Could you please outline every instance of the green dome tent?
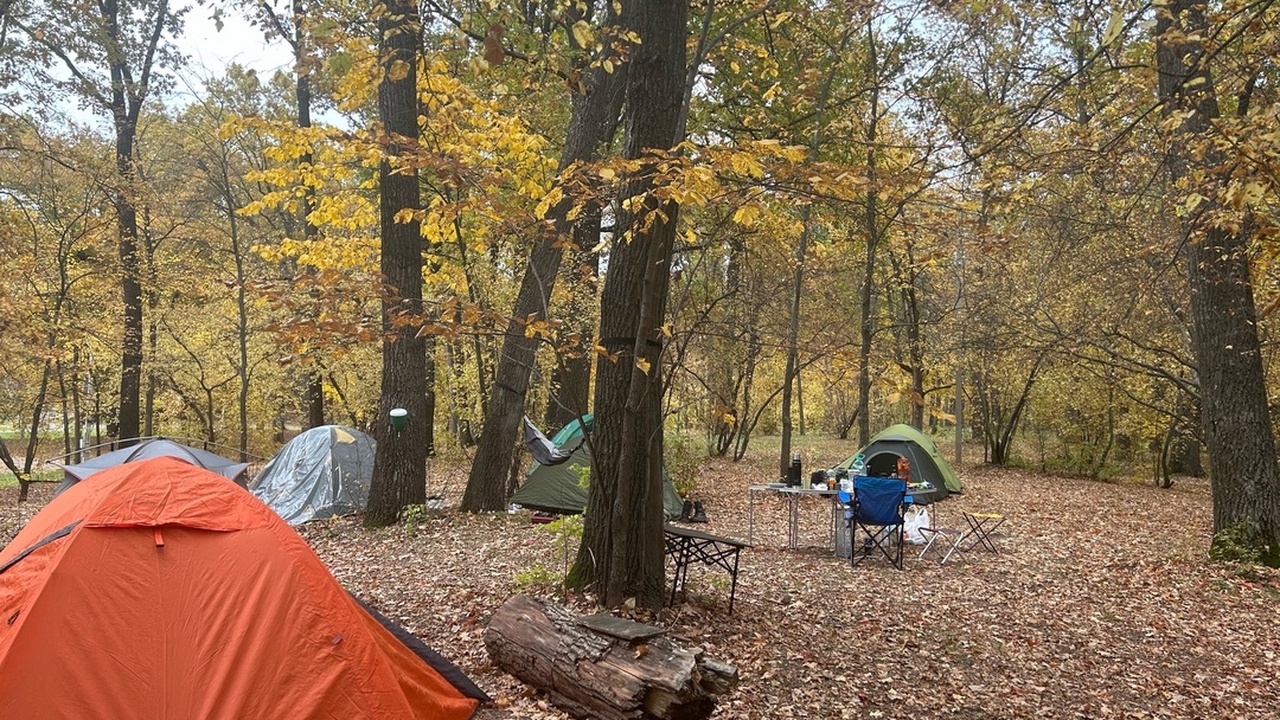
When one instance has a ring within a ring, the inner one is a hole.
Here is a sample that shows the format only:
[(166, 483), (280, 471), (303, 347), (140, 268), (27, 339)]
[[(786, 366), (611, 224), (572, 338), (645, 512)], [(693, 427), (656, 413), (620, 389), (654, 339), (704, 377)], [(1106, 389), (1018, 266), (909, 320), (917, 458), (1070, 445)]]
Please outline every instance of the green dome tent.
[(890, 476), (895, 469), (898, 457), (906, 457), (911, 462), (911, 481), (929, 481), (939, 492), (933, 499), (943, 499), (950, 493), (962, 493), (961, 482), (946, 460), (942, 457), (932, 439), (909, 425), (897, 424), (883, 430), (872, 438), (868, 444), (857, 453), (838, 465), (836, 469), (850, 469), (860, 455), (865, 465), (864, 474), (870, 476)]
[[(551, 441), (562, 450), (572, 450), (568, 459), (553, 465), (545, 465), (535, 462), (529, 470), (525, 481), (512, 497), (511, 502), (530, 509), (560, 514), (581, 514), (587, 505), (587, 489), (581, 480), (589, 474), (591, 457), (587, 444), (581, 441), (584, 423), (587, 433), (593, 429), (593, 414), (586, 414), (582, 423), (575, 419), (551, 437)], [(663, 501), (666, 520), (673, 520), (681, 516), (683, 501), (663, 468)]]

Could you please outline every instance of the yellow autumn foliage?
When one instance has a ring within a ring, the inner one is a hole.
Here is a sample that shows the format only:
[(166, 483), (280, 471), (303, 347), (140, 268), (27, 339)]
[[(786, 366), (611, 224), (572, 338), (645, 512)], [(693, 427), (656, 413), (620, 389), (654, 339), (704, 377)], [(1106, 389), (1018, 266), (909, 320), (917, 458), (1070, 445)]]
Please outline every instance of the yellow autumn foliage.
[[(319, 269), (376, 271), (378, 263), (377, 169), (382, 162), (412, 163), (424, 179), (423, 208), (415, 213), (401, 213), (396, 221), (418, 220), (424, 239), (432, 245), (464, 243), (475, 252), (482, 252), (499, 237), (535, 222), (546, 211), (556, 160), (548, 156), (548, 142), (507, 111), (498, 100), (483, 97), (452, 72), (443, 55), (425, 57), (418, 71), (422, 126), (417, 153), (411, 158), (387, 158), (377, 125), (348, 132), (321, 125), (309, 128), (255, 118), (234, 118), (219, 131), (224, 138), (248, 129), (273, 139), (265, 154), (273, 166), (251, 173), (248, 179), (273, 188), (241, 210), (246, 216), (271, 212), (299, 213), (310, 190), (313, 207), (307, 219), (320, 230), (320, 239), (307, 241), (294, 238), (254, 248), (262, 258), (273, 261), (291, 259)], [(375, 99), (380, 73), (374, 50), (355, 41), (345, 43), (346, 71), (338, 83), (338, 108), (349, 112), (366, 107)], [(460, 290), (461, 276), (440, 267), (436, 280)], [(311, 163), (298, 162), (310, 153)]]

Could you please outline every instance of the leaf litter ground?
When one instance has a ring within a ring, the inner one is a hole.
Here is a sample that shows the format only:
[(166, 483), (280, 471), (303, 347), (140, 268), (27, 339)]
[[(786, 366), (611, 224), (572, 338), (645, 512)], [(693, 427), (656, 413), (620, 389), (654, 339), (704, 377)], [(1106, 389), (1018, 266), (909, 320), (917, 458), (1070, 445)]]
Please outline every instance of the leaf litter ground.
[[(966, 492), (934, 505), (944, 525), (960, 524), (962, 510), (1003, 513), (1007, 521), (994, 539), (1000, 554), (971, 551), (963, 562), (920, 561), (911, 552), (901, 573), (879, 559), (854, 567), (831, 555), (829, 506), (817, 498), (806, 499), (801, 508), (801, 549), (786, 550), (786, 507), (776, 499), (756, 498), (752, 548), (743, 553), (735, 613), (727, 616), (728, 577), (700, 566), (690, 569), (688, 594), (656, 618), (675, 638), (740, 668), (740, 687), (720, 701), (715, 718), (1272, 718), (1280, 716), (1280, 575), (1269, 569), (1209, 563), (1205, 558), (1212, 521), (1208, 483), (1184, 478), (1168, 491), (1146, 485), (1096, 482), (973, 465), (960, 472)], [(445, 507), (393, 528), (366, 532), (353, 517), (308, 524), (300, 531), (343, 584), (452, 658), (496, 699), (477, 718), (565, 718), (544, 699), (490, 664), (481, 638), (488, 618), (512, 593), (557, 594), (547, 579), (562, 575), (566, 557), (555, 532), (530, 523), (527, 513), (470, 516), (453, 511), (465, 481), (465, 469), (433, 463), (431, 483), (445, 498)], [(746, 539), (749, 530), (747, 486), (772, 474), (750, 458), (742, 464), (710, 460), (701, 473), (697, 495), (711, 520), (699, 530)], [(52, 494), (52, 485), (39, 485), (28, 503), (17, 505), (15, 487), (0, 488), (0, 540), (6, 543)], [(575, 598), (579, 610), (589, 612), (589, 599)]]

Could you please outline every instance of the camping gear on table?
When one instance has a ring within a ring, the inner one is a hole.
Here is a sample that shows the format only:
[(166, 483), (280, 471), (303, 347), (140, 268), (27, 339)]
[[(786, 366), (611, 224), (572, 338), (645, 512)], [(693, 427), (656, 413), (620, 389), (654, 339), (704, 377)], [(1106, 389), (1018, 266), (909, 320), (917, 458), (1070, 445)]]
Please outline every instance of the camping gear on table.
[(363, 511), (367, 505), (370, 485), (372, 481), (376, 444), (372, 437), (352, 428), (336, 425), (326, 425), (309, 429), (286, 443), (264, 467), (249, 486), (249, 490), (291, 525), (297, 525), (307, 521)]
[(351, 718), (386, 720), (466, 720), (486, 696), (455, 667), (420, 644), (400, 639), (344, 590), (304, 540), (264, 504), (223, 477), (172, 457), (122, 464), (68, 489), (43, 508), (0, 554), (0, 696), (0, 717), (202, 718), (276, 720)]
[(60, 494), (71, 486), (103, 470), (126, 463), (142, 461), (159, 457), (174, 457), (197, 467), (209, 470), (244, 487), (248, 482), (247, 471), (249, 464), (226, 458), (206, 450), (178, 443), (165, 438), (147, 438), (133, 445), (97, 456), (75, 465), (67, 465), (57, 462), (51, 463), (64, 469), (64, 480), (54, 494)]
[(790, 487), (796, 487), (801, 486), (802, 480), (802, 466), (800, 454), (796, 451), (792, 456), (790, 464), (787, 469), (786, 484)]
[[(587, 490), (584, 479), (589, 476), (591, 460), (589, 445), (582, 440), (583, 424), (574, 419), (552, 437), (551, 442), (561, 449), (572, 448), (569, 458), (554, 465), (546, 465), (535, 462), (528, 470), (525, 481), (510, 499), (512, 503), (532, 510), (562, 514), (581, 514), (587, 505)], [(683, 501), (663, 467), (663, 505), (666, 520), (676, 520), (682, 515)], [(587, 433), (592, 430), (594, 423), (593, 414), (583, 416)]]
[[(866, 446), (834, 468), (837, 472), (842, 469), (854, 475), (889, 477), (897, 471), (899, 458), (907, 460), (912, 483), (930, 482), (937, 491), (928, 501), (944, 499), (950, 493), (961, 493), (963, 489), (960, 480), (929, 437), (909, 425), (897, 424), (883, 430), (871, 439)], [(852, 471), (860, 460), (865, 466), (861, 473)]]

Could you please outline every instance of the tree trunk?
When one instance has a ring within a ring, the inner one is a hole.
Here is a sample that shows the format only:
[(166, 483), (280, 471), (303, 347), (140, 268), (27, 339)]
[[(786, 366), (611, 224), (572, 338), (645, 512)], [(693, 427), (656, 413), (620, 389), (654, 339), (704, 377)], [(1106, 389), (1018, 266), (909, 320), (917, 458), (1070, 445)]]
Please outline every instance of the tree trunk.
[(1194, 434), (1179, 430), (1174, 438), (1173, 457), (1177, 464), (1179, 473), (1191, 477), (1204, 477), (1204, 470), (1201, 455), (1200, 443)]
[(117, 431), (121, 447), (132, 445), (139, 436), (141, 413), (141, 386), (143, 327), (143, 301), (139, 276), (137, 213), (132, 200), (134, 178), (132, 155), (135, 123), (123, 109), (123, 91), (119, 95), (122, 105), (117, 111), (116, 134), (116, 153), (118, 180), (122, 185), (116, 192), (115, 200), (118, 222), (118, 254), (121, 270), (121, 286), (123, 314), (123, 338)]
[[(582, 544), (569, 580), (578, 587), (594, 582), (602, 602), (613, 607), (632, 597), (640, 607), (660, 608), (663, 600), (662, 416), (661, 327), (670, 281), (669, 268), (680, 206), (652, 195), (656, 162), (624, 184), (620, 198), (644, 198), (619, 214), (618, 225), (602, 298), (599, 340), (613, 358), (602, 357), (597, 365), (595, 434), (592, 439), (593, 465)], [(633, 159), (673, 146), (678, 137), (684, 86), (688, 0), (655, 0), (624, 5), (622, 27), (635, 31), (643, 42), (633, 46), (627, 85), (627, 125), (626, 156)]]
[[(302, 0), (293, 0), (292, 5), (294, 32), (293, 43), (296, 80), (295, 89), (297, 124), (299, 128), (311, 128), (311, 61), (308, 56), (307, 37), (303, 21), (305, 10)], [(313, 357), (313, 363), (307, 368), (307, 384), (305, 395), (308, 428), (322, 426), (326, 423), (324, 394), (323, 371), (318, 365), (317, 359)], [(319, 229), (309, 218), (315, 207), (315, 189), (309, 184), (305, 187), (300, 210), (305, 239), (309, 242), (319, 238)], [(309, 167), (313, 162), (313, 155), (309, 149), (298, 158), (299, 165)]]
[[(786, 477), (791, 460), (792, 421), (791, 417), (792, 391), (797, 373), (798, 359), (798, 342), (802, 293), (805, 261), (810, 232), (810, 220), (811, 207), (807, 205), (802, 209), (802, 221), (804, 225), (795, 253), (788, 330), (787, 357), (783, 382), (780, 416), (781, 428), (778, 477)], [(815, 130), (813, 147), (816, 148), (819, 131)], [(821, 112), (817, 117), (817, 121), (821, 121)], [(814, 154), (811, 147), (810, 158)]]
[(72, 351), (73, 374), (70, 391), (72, 404), (72, 414), (75, 426), (74, 431), (74, 442), (70, 457), (70, 462), (76, 464), (83, 462), (84, 458), (81, 449), (82, 445), (86, 445), (84, 431), (84, 416), (80, 391), (81, 374), (88, 376), (88, 372), (81, 370), (80, 348), (75, 346)]
[[(564, 608), (527, 596), (513, 596), (492, 616), (483, 638), (493, 664), (544, 693), (555, 706), (576, 717), (597, 720), (668, 719), (695, 720), (710, 717), (716, 705), (713, 695), (725, 693), (738, 683), (737, 669), (707, 657), (699, 649), (680, 648), (665, 637), (652, 635), (660, 629), (610, 617), (599, 623), (596, 616), (581, 620)], [(607, 631), (596, 630), (589, 626), (605, 626)]]
[[(750, 437), (755, 425), (751, 417), (751, 394), (754, 386), (755, 374), (758, 364), (762, 348), (757, 333), (753, 329), (748, 333), (746, 363), (740, 396), (741, 400), (741, 410), (737, 419), (736, 438), (734, 442), (734, 450), (733, 459), (738, 462), (744, 457), (749, 445)], [(778, 477), (785, 477), (784, 473)]]
[[(812, 228), (812, 205), (806, 204), (801, 209), (802, 230), (795, 253), (788, 330), (787, 357), (781, 403), (781, 442), (779, 456), (779, 477), (786, 477), (791, 460), (791, 407), (793, 382), (798, 385), (797, 377), (799, 371), (798, 348), (801, 304), (805, 265)], [(814, 126), (809, 145), (808, 161), (812, 163), (817, 161), (823, 137), (824, 117), (834, 73), (828, 73), (815, 104), (814, 115)], [(852, 34), (846, 29), (837, 48), (833, 54), (837, 58), (843, 54)]]
[(29, 475), (19, 468), (7, 447), (2, 437), (0, 437), (0, 461), (13, 473), (19, 484), (19, 491), (18, 502), (25, 502), (28, 498), (28, 494), (30, 482)]
[[(141, 375), (143, 360), (143, 306), (138, 251), (138, 222), (134, 201), (136, 176), (133, 163), (133, 149), (138, 117), (146, 90), (145, 79), (149, 74), (150, 67), (141, 68), (142, 88), (134, 86), (127, 56), (117, 49), (122, 47), (120, 7), (117, 0), (105, 0), (99, 7), (108, 30), (108, 63), (111, 80), (110, 106), (115, 134), (115, 155), (118, 186), (114, 198), (118, 227), (118, 257), (120, 262), (123, 329), (117, 432), (122, 447), (135, 443), (140, 431)], [(168, 2), (163, 2), (157, 12), (157, 29), (164, 27)]]
[(859, 446), (864, 446), (870, 441), (870, 357), (874, 331), (873, 302), (875, 294), (876, 253), (880, 242), (880, 229), (877, 219), (877, 200), (879, 189), (877, 185), (876, 147), (880, 107), (877, 63), (878, 59), (873, 28), (867, 24), (869, 77), (872, 84), (870, 100), (870, 114), (865, 134), (868, 190), (865, 197), (864, 222), (866, 231), (863, 273), (860, 295), (859, 397), (857, 410), (859, 433)]
[[(536, 243), (523, 276), (509, 326), (505, 335), (484, 413), (484, 424), (460, 509), (473, 512), (504, 510), (509, 497), (505, 480), (512, 462), (538, 339), (525, 336), (523, 320), (531, 316), (544, 320), (548, 318), (548, 303), (562, 259), (562, 238), (571, 233), (575, 246), (593, 248), (599, 240), (599, 212), (590, 212), (576, 223), (568, 219), (569, 212), (578, 202), (596, 202), (567, 196), (547, 214), (554, 229)], [(572, 94), (571, 119), (559, 165), (562, 172), (575, 162), (593, 160), (615, 131), (623, 97), (622, 92), (626, 68), (608, 74), (600, 67), (583, 72), (584, 92)]]
[[(416, 336), (422, 313), (422, 242), (417, 215), (419, 195), (418, 174), (412, 162), (419, 131), (417, 119), (416, 66), (421, 28), (414, 3), (406, 0), (390, 0), (385, 14), (379, 18), (380, 46), (383, 76), (378, 88), (379, 112), (384, 128), (387, 153), (380, 166), (381, 268), (386, 284), (383, 293), (383, 361), (379, 413), (373, 424), (377, 450), (365, 524), (371, 528), (394, 523), (405, 506), (425, 503), (425, 473), (430, 431), (425, 341)], [(402, 431), (390, 427), (387, 417), (394, 407), (408, 411), (408, 422)], [(404, 211), (413, 215), (410, 219), (396, 217)]]
[[(552, 374), (552, 390), (545, 417), (545, 424), (549, 430), (562, 427), (586, 412), (589, 406), (591, 383), (591, 373), (594, 357), (589, 351), (589, 347), (583, 346), (580, 352), (564, 358), (556, 364)], [(567, 275), (575, 309), (565, 327), (568, 332), (589, 339), (594, 333), (594, 314), (584, 306), (596, 304), (599, 264), (599, 255), (593, 248), (580, 245), (570, 258), (574, 266)], [(593, 208), (593, 217), (584, 220), (584, 224), (598, 232), (601, 223), (598, 209)]]
[[(1219, 109), (1203, 38), (1211, 37), (1203, 6), (1188, 0), (1175, 0), (1157, 11), (1157, 66), (1159, 73), (1159, 93), (1169, 117), (1181, 112), (1180, 125), (1167, 164), (1175, 185), (1193, 178), (1204, 201), (1185, 216), (1182, 229), (1189, 272), (1193, 346), (1200, 383), (1201, 417), (1212, 485), (1215, 551), (1223, 540), (1256, 552), (1270, 565), (1280, 564), (1280, 483), (1259, 340), (1248, 249), (1252, 223), (1249, 217), (1235, 217), (1235, 228), (1213, 219), (1214, 214), (1225, 210), (1216, 196), (1220, 184), (1233, 178), (1237, 164), (1211, 135)], [(1248, 99), (1242, 96), (1236, 104), (1241, 115), (1248, 113)]]
[(914, 258), (909, 248), (908, 250), (906, 271), (904, 275), (908, 282), (903, 291), (904, 312), (906, 317), (907, 344), (911, 381), (911, 400), (912, 404), (911, 423), (916, 430), (924, 430), (924, 413), (926, 405), (926, 398), (923, 367), (924, 361), (923, 345), (921, 335), (921, 314), (918, 293), (915, 285)]

